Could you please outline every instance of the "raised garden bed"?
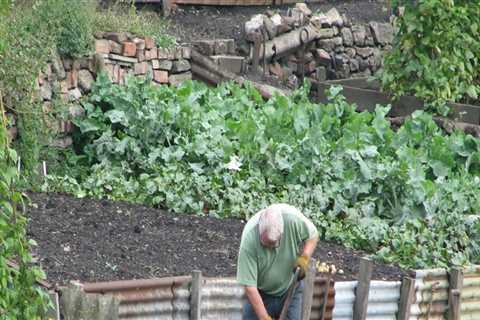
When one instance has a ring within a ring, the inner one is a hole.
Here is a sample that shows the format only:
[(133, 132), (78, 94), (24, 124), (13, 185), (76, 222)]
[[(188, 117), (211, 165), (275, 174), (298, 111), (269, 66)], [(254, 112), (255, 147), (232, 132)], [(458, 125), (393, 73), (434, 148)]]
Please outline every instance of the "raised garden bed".
[[(317, 98), (319, 102), (328, 102), (326, 92), (332, 85), (339, 85), (343, 86), (343, 94), (349, 103), (355, 103), (360, 111), (368, 110), (374, 112), (376, 104), (385, 105), (391, 104), (392, 108), (389, 114), (390, 117), (402, 117), (407, 116), (416, 110), (423, 109), (423, 102), (412, 96), (406, 96), (394, 101), (390, 95), (380, 91), (378, 82), (374, 81), (369, 81), (367, 77), (354, 79), (334, 80), (316, 83), (312, 86), (317, 92)], [(456, 121), (476, 125), (480, 125), (480, 106), (474, 105), (451, 103), (450, 106), (453, 112), (453, 117)]]
[[(207, 276), (234, 276), (236, 271), (236, 263), (241, 234), (245, 221), (234, 219), (217, 219), (205, 216), (173, 215), (162, 210), (128, 203), (85, 198), (79, 199), (66, 195), (50, 193), (30, 193), (31, 203), (28, 208), (29, 225), (28, 230), (28, 237), (37, 241), (38, 245), (34, 250), (39, 263), (47, 275), (47, 281), (62, 284), (75, 280), (90, 282), (149, 278), (191, 274), (192, 270), (200, 270)], [(367, 253), (348, 249), (332, 243), (320, 242), (313, 257), (324, 262), (336, 265), (337, 269), (342, 269), (344, 274), (337, 274), (337, 280), (349, 280), (358, 278), (359, 259)], [(398, 280), (410, 273), (395, 266), (376, 263), (374, 268), (373, 279), (380, 280)]]

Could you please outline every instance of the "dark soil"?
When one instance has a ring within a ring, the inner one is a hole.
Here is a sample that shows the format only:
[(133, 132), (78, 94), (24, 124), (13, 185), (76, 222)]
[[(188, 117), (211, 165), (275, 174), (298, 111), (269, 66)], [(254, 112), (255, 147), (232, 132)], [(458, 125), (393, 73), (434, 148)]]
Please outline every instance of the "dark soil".
[[(286, 12), (287, 8), (295, 5), (283, 6), (253, 6), (245, 7), (237, 6), (233, 7), (229, 6), (222, 7), (216, 6), (179, 6), (178, 8), (169, 19), (169, 33), (175, 36), (178, 42), (190, 43), (193, 40), (234, 38), (237, 43), (241, 42), (243, 35), (243, 26), (253, 15), (265, 12), (270, 9)], [(345, 13), (347, 17), (354, 23), (374, 21), (388, 21), (391, 12), (388, 5), (385, 0), (325, 0), (321, 3), (312, 3), (307, 5), (314, 13), (315, 11), (326, 12), (334, 6), (341, 13)]]
[[(237, 254), (241, 233), (245, 222), (237, 219), (219, 219), (188, 215), (177, 215), (169, 214), (161, 210), (128, 203), (84, 198), (78, 199), (66, 195), (56, 194), (30, 193), (31, 203), (28, 210), (29, 223), (28, 236), (37, 241), (38, 245), (34, 250), (34, 255), (45, 272), (50, 283), (64, 284), (71, 280), (89, 282), (147, 278), (189, 274), (195, 269), (201, 270), (206, 276), (235, 276)], [(356, 279), (359, 267), (359, 257), (364, 256), (362, 252), (350, 250), (332, 243), (320, 242), (313, 257), (344, 270), (344, 275), (337, 275), (337, 280)], [(397, 280), (408, 273), (395, 266), (375, 264), (373, 279)]]

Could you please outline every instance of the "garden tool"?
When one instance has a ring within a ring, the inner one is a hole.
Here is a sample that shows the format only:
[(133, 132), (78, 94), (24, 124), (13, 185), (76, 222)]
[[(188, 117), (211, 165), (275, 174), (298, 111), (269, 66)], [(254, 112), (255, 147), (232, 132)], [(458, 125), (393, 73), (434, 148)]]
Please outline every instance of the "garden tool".
[(286, 318), (288, 309), (291, 302), (296, 289), (300, 281), (299, 279), (300, 271), (300, 267), (296, 267), (295, 269), (294, 278), (287, 291), (287, 295), (281, 312), (280, 316), (277, 320), (285, 320)]

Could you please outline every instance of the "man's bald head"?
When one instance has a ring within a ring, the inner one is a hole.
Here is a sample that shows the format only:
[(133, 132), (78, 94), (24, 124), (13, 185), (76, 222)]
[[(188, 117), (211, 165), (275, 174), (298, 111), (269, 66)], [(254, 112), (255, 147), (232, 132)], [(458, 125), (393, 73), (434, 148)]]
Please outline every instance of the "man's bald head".
[(284, 230), (284, 223), (281, 208), (276, 205), (271, 205), (264, 210), (261, 215), (258, 222), (258, 226), (259, 230), (260, 240), (263, 245), (267, 247), (278, 247)]

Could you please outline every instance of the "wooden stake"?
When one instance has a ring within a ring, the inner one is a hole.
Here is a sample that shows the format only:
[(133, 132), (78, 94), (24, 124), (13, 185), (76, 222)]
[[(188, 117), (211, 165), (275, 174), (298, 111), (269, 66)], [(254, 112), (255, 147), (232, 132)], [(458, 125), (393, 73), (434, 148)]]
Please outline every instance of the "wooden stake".
[(301, 320), (308, 320), (310, 319), (312, 303), (313, 299), (314, 283), (316, 274), (315, 261), (314, 259), (311, 259), (307, 273), (304, 282), (304, 288), (302, 302), (302, 313)]
[(397, 316), (397, 320), (408, 320), (410, 316), (411, 305), (413, 301), (415, 293), (415, 279), (407, 277), (403, 277), (400, 293), (400, 298), (398, 312)]
[(448, 320), (460, 320), (460, 311), (461, 293), (463, 286), (463, 270), (459, 268), (454, 268), (449, 275), (449, 283), (448, 306)]
[(201, 271), (194, 270), (192, 274), (192, 279), (190, 291), (190, 319), (195, 320), (201, 320), (201, 299), (202, 279), (202, 275)]
[(370, 284), (373, 267), (372, 261), (366, 258), (361, 258), (360, 262), (360, 266), (359, 277), (357, 287), (355, 293), (355, 302), (353, 312), (353, 320), (365, 320), (367, 314), (368, 300)]

